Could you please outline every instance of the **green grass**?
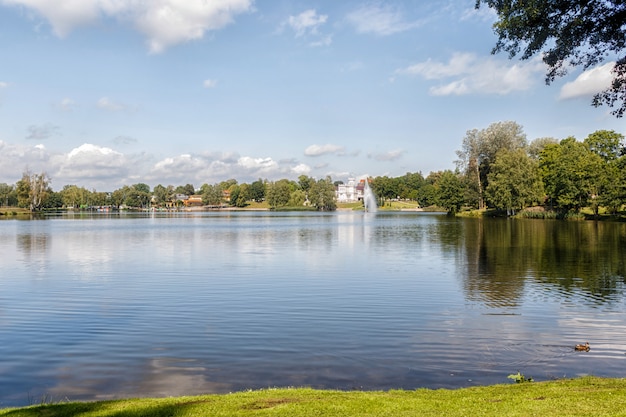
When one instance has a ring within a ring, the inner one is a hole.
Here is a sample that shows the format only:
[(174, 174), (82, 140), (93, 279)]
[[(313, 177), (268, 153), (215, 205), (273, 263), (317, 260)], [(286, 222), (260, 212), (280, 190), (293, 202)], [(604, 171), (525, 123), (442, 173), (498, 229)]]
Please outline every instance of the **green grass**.
[(608, 379), (593, 377), (575, 379), (535, 383), (499, 385), (451, 390), (435, 390), (421, 389), (413, 391), (394, 390), (383, 392), (313, 390), (305, 388), (273, 389), (201, 396), (153, 399), (136, 399), (96, 402), (82, 402), (51, 404), (14, 409), (0, 409), (0, 416), (15, 417), (32, 417), (79, 416), (83, 417), (198, 416), (288, 416), (293, 417), (316, 416), (368, 417), (385, 416), (592, 416), (626, 416), (626, 379)]
[[(412, 210), (421, 209), (424, 211), (441, 211), (443, 210), (436, 207), (431, 207), (422, 209), (417, 202), (413, 201), (390, 201), (388, 200), (382, 205), (378, 207), (378, 210), (383, 211), (391, 211)], [(360, 211), (364, 210), (363, 202), (342, 203), (337, 204), (338, 209)]]
[(0, 216), (7, 216), (26, 215), (30, 215), (31, 213), (29, 209), (20, 208), (16, 207), (11, 207), (3, 206), (1, 207), (0, 208)]

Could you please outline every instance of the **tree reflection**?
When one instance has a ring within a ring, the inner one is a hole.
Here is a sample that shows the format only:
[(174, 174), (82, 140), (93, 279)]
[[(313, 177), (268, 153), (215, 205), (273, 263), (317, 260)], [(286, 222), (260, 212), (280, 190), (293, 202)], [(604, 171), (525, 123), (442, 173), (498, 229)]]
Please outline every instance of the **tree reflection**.
[(463, 277), (463, 286), (467, 300), (480, 302), (492, 307), (515, 307), (521, 304), (526, 286), (532, 283), (541, 285), (547, 291), (556, 291), (558, 298), (575, 296), (583, 298), (586, 303), (609, 303), (620, 299), (624, 293), (626, 256), (626, 226), (620, 223), (551, 221), (496, 219), (459, 219), (459, 223), (463, 225), (463, 255), (458, 258), (465, 273)]
[(20, 234), (16, 236), (17, 242), (17, 246), (24, 254), (28, 258), (44, 253), (48, 247), (49, 234), (42, 233), (34, 234), (28, 233), (26, 234)]

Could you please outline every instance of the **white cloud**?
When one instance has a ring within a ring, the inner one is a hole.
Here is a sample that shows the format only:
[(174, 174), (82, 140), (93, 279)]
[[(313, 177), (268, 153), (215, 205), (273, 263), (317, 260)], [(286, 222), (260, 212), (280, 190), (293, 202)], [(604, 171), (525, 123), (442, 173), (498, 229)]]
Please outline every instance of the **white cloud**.
[(111, 100), (107, 97), (103, 97), (98, 100), (97, 105), (100, 109), (111, 111), (122, 111), (127, 109), (128, 108), (124, 105), (119, 103), (117, 103)]
[(317, 34), (318, 27), (324, 24), (327, 21), (328, 15), (318, 15), (315, 9), (309, 9), (296, 16), (289, 16), (287, 23), (294, 31), (297, 38), (308, 33), (311, 34)]
[(330, 144), (320, 145), (315, 144), (306, 148), (304, 152), (305, 155), (314, 157), (319, 156), (326, 154), (339, 153), (343, 153), (345, 149), (342, 146)]
[(299, 164), (291, 168), (291, 171), (296, 175), (308, 175), (311, 171), (311, 167), (305, 164)]
[(400, 11), (393, 8), (390, 6), (376, 3), (365, 5), (347, 15), (347, 19), (355, 28), (358, 33), (371, 33), (382, 36), (390, 35), (412, 29), (421, 25), (416, 21), (410, 22), (406, 21), (403, 15)]
[(4, 82), (0, 82), (0, 88), (4, 88), (8, 87), (8, 83)]
[(12, 184), (21, 178), (23, 172), (28, 169), (34, 172), (49, 171), (49, 162), (50, 156), (46, 149), (40, 144), (33, 146), (24, 146), (16, 144), (11, 144), (0, 140), (0, 183), (7, 183)]
[(215, 88), (217, 85), (217, 80), (209, 79), (208, 79), (203, 82), (204, 89), (205, 88)]
[(153, 165), (148, 174), (144, 177), (146, 181), (165, 184), (178, 184), (191, 182), (198, 187), (205, 183), (216, 183), (230, 178), (234, 178), (241, 182), (251, 182), (261, 178), (266, 178), (272, 180), (283, 178), (310, 172), (310, 168), (306, 164), (301, 164), (296, 161), (288, 161), (278, 162), (270, 157), (261, 157), (241, 156), (230, 153), (205, 153), (203, 154), (183, 154), (178, 156), (165, 158)]
[(168, 156), (156, 161), (149, 153), (125, 154), (110, 148), (87, 143), (66, 152), (51, 151), (42, 145), (28, 146), (10, 144), (0, 140), (0, 183), (4, 182), (14, 184), (26, 168), (34, 172), (46, 171), (52, 179), (54, 189), (58, 191), (65, 185), (73, 184), (101, 191), (112, 191), (126, 185), (143, 182), (153, 186), (158, 184), (169, 185), (178, 185), (190, 183), (199, 188), (204, 183), (214, 184), (233, 177), (242, 183), (249, 183), (261, 178), (272, 180), (308, 175), (312, 172), (312, 168), (294, 159), (277, 161), (270, 157), (241, 156), (235, 153), (219, 153), (183, 154), (176, 156)]
[(504, 95), (516, 91), (522, 91), (527, 90), (536, 83), (537, 74), (545, 72), (545, 67), (539, 58), (524, 62), (516, 63), (511, 65), (510, 61), (498, 60), (492, 57), (482, 58), (472, 53), (454, 53), (447, 63), (429, 60), (396, 71), (395, 73), (401, 75), (419, 76), (427, 80), (440, 80), (444, 83), (430, 88), (430, 94), (435, 96), (477, 94), (495, 94)]
[(612, 71), (615, 65), (615, 62), (609, 62), (607, 64), (585, 71), (577, 77), (574, 81), (566, 83), (561, 89), (559, 98), (564, 100), (569, 99), (592, 96), (610, 87), (613, 77)]
[(74, 110), (76, 108), (76, 104), (72, 99), (68, 98), (64, 98), (62, 101), (55, 106), (62, 111), (70, 112)]
[(380, 153), (376, 153), (368, 154), (368, 157), (374, 159), (378, 161), (393, 161), (398, 159), (402, 157), (406, 152), (407, 151), (403, 150), (397, 149), (399, 150), (394, 150), (386, 152)]
[(55, 0), (0, 0), (0, 4), (23, 6), (35, 11), (49, 22), (55, 34), (60, 37), (64, 37), (77, 27), (92, 24), (103, 17), (111, 17), (123, 22), (129, 22), (140, 32), (146, 36), (149, 49), (151, 53), (160, 53), (168, 47), (184, 42), (202, 38), (207, 31), (218, 30), (231, 23), (237, 14), (251, 11), (253, 0), (149, 0)]
[(322, 36), (317, 40), (313, 41), (309, 43), (309, 46), (315, 47), (319, 47), (328, 46), (332, 44), (332, 35), (325, 35), (327, 36)]
[(52, 159), (58, 164), (56, 175), (63, 181), (64, 185), (87, 180), (98, 180), (100, 181), (115, 178), (123, 178), (127, 176), (129, 172), (128, 167), (133, 165), (123, 154), (106, 147), (86, 143), (73, 149), (66, 155), (59, 155)]

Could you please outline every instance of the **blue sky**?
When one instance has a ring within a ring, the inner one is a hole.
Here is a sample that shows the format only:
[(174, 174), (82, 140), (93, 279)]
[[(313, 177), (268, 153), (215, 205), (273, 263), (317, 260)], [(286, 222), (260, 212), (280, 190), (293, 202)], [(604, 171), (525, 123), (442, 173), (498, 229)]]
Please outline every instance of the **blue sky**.
[(511, 120), (522, 125), (529, 141), (541, 137), (565, 138), (572, 135), (581, 140), (599, 128), (626, 133), (624, 121), (610, 116), (608, 107), (592, 108), (591, 95), (607, 86), (609, 65), (584, 72), (576, 69), (550, 86), (544, 84), (545, 68), (540, 60), (509, 60), (506, 54), (490, 55), (496, 39), (491, 27), (496, 17), (487, 9), (474, 10), (475, 0), (389, 1), (171, 0), (0, 0), (0, 182), (15, 183), (25, 170), (48, 172), (55, 191), (70, 183), (104, 192), (143, 181), (151, 186), (213, 183), (232, 178), (244, 183), (262, 179), (296, 178), (303, 174), (318, 178), (331, 175), (333, 180), (421, 171), (425, 177), (431, 171), (454, 168), (455, 153), (468, 130), (486, 128), (490, 123)]

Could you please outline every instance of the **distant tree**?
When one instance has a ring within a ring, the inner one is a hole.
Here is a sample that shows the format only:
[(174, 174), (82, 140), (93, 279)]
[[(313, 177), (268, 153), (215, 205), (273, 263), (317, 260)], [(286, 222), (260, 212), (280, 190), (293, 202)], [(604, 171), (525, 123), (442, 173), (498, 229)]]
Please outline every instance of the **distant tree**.
[(262, 202), (265, 197), (265, 184), (263, 180), (259, 178), (258, 180), (250, 184), (249, 191), (249, 196), (251, 200), (258, 202)]
[(503, 150), (499, 152), (489, 174), (489, 183), (486, 189), (486, 195), (490, 203), (497, 209), (506, 210), (509, 215), (515, 214), (515, 210), (519, 210), (543, 200), (543, 184), (540, 177), (537, 162), (530, 158), (523, 149), (513, 150)]
[(213, 206), (218, 206), (222, 204), (223, 200), (223, 193), (221, 188), (217, 184), (213, 185), (203, 184), (200, 191), (202, 196), (203, 204)]
[(229, 189), (232, 185), (236, 185), (238, 184), (237, 180), (233, 179), (230, 179), (223, 181), (218, 184), (221, 189), (224, 190), (224, 191)]
[(102, 206), (109, 205), (110, 203), (108, 194), (104, 192), (96, 192), (95, 189), (91, 191), (89, 200), (91, 205), (94, 206)]
[(298, 178), (298, 184), (301, 190), (307, 193), (312, 185), (315, 181), (315, 179), (305, 175), (300, 175)]
[(309, 192), (309, 200), (312, 206), (321, 211), (332, 211), (336, 210), (336, 202), (335, 187), (330, 177), (326, 177), (325, 179), (321, 179), (311, 185)]
[(170, 193), (167, 187), (164, 186), (160, 184), (159, 184), (154, 187), (153, 192), (154, 200), (157, 205), (161, 206), (167, 202), (170, 198)]
[(61, 199), (64, 206), (70, 208), (80, 208), (80, 207), (88, 204), (89, 196), (90, 192), (83, 187), (79, 187), (75, 185), (65, 185), (60, 192)]
[(195, 189), (193, 185), (191, 184), (186, 184), (185, 186), (181, 185), (176, 187), (175, 190), (175, 194), (183, 194), (189, 196), (194, 195), (195, 193)]
[(231, 205), (238, 207), (245, 207), (249, 199), (250, 199), (249, 194), (249, 185), (244, 183), (240, 185), (234, 185), (230, 187), (230, 193), (231, 191), (230, 197)]
[(135, 190), (148, 194), (150, 193), (150, 188), (147, 184), (143, 183), (137, 183), (139, 184), (135, 184), (132, 186)]
[(303, 206), (306, 200), (306, 195), (304, 191), (300, 189), (298, 189), (291, 192), (288, 204), (289, 207), (298, 207)]
[(543, 137), (532, 140), (528, 147), (528, 154), (533, 160), (538, 160), (541, 152), (547, 145), (552, 144), (558, 144), (559, 140), (555, 138), (549, 137)]
[(599, 198), (598, 204), (607, 208), (608, 211), (612, 214), (616, 214), (626, 203), (626, 154), (617, 159), (610, 161), (606, 168), (606, 175)]
[(414, 173), (407, 172), (404, 176), (397, 178), (397, 186), (398, 196), (403, 199), (418, 200), (419, 190), (425, 183), (425, 180), (421, 173), (418, 172)]
[(384, 205), (384, 202), (389, 199), (395, 199), (399, 195), (398, 182), (394, 178), (390, 178), (387, 176), (379, 176), (372, 179), (370, 186), (373, 192), (379, 200), (380, 205)]
[(508, 150), (525, 149), (527, 145), (526, 137), (521, 126), (511, 121), (493, 123), (485, 129), (481, 130), (474, 129), (467, 132), (462, 144), (461, 150), (457, 151), (457, 166), (465, 176), (466, 187), (468, 191), (466, 199), (471, 201), (476, 199), (478, 208), (481, 209), (485, 207), (484, 198), (484, 191), (488, 184), (488, 176), (497, 153), (502, 150)]
[(42, 203), (42, 207), (46, 209), (58, 209), (63, 207), (63, 204), (60, 192), (56, 192), (50, 189), (49, 190), (49, 191), (46, 198)]
[(126, 204), (131, 207), (139, 207), (144, 208), (148, 207), (151, 201), (151, 195), (149, 186), (140, 182), (139, 184), (135, 184), (131, 187), (132, 189), (129, 195), (126, 196)]
[(606, 174), (602, 158), (590, 151), (586, 145), (571, 137), (561, 141), (558, 145), (547, 145), (541, 153), (539, 165), (546, 192), (551, 201), (556, 207), (566, 210), (578, 210), (584, 206), (598, 204), (591, 201), (592, 197), (597, 197), (602, 181)]
[(437, 202), (437, 190), (435, 185), (441, 176), (443, 171), (437, 171), (435, 172), (430, 172), (429, 175), (425, 178), (424, 183), (420, 188), (418, 192), (418, 203), (423, 207), (434, 206)]
[(43, 208), (46, 199), (51, 191), (50, 186), (49, 188), (50, 179), (46, 173), (34, 174), (28, 171), (23, 174), (23, 178), (16, 183), (16, 189), (18, 200), (18, 205), (21, 207), (28, 208), (32, 211), (37, 211)]
[(498, 38), (492, 53), (507, 52), (511, 58), (521, 53), (521, 59), (528, 59), (540, 53), (548, 69), (545, 80), (547, 84), (566, 74), (569, 68), (582, 66), (585, 70), (608, 60), (617, 59), (612, 71), (613, 77), (611, 85), (607, 90), (595, 95), (592, 102), (594, 106), (607, 105), (615, 108), (611, 113), (620, 118), (626, 111), (626, 24), (626, 3), (622, 0), (594, 0), (590, 1), (568, 0), (551, 1), (491, 0), (476, 0), (476, 7), (485, 4), (497, 13), (498, 21), (493, 25)]
[(288, 205), (290, 196), (292, 191), (292, 187), (290, 181), (286, 179), (282, 179), (273, 183), (269, 183), (268, 186), (266, 198), (270, 206), (274, 208), (279, 207), (284, 207)]
[(459, 175), (449, 170), (445, 170), (441, 175), (435, 184), (436, 192), (436, 204), (439, 206), (444, 208), (451, 214), (459, 212), (464, 203), (464, 187)]
[(17, 205), (17, 201), (15, 197), (15, 186), (4, 183), (0, 183), (0, 206), (10, 206)]
[(588, 147), (590, 151), (601, 157), (604, 161), (609, 162), (617, 159), (624, 151), (624, 135), (621, 134), (614, 131), (603, 130), (599, 130), (589, 135), (584, 141), (584, 144)]
[(237, 206), (237, 202), (239, 198), (240, 190), (240, 186), (237, 184), (233, 184), (228, 188), (229, 196), (229, 201), (231, 206)]

